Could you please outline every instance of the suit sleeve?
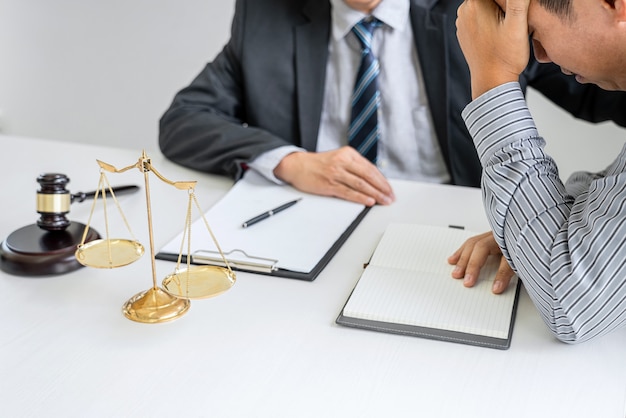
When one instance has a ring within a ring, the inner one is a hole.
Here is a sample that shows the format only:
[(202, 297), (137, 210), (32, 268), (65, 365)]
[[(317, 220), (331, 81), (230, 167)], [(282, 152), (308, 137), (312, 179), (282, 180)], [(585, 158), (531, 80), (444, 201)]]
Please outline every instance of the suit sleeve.
[(237, 178), (241, 175), (243, 166), (262, 153), (290, 143), (262, 129), (247, 126), (245, 110), (249, 104), (245, 103), (246, 97), (244, 92), (241, 65), (242, 42), (244, 41), (246, 8), (244, 1), (237, 1), (231, 32), (231, 38), (222, 51), (189, 85), (177, 93), (171, 105), (160, 120), (159, 131), (159, 146), (165, 156), (175, 162), (200, 171), (218, 174), (224, 174)]

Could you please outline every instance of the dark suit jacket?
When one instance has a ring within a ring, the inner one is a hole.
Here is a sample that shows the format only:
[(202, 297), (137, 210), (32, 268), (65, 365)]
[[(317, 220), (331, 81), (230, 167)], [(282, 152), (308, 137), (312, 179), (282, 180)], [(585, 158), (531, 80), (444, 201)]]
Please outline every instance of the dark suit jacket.
[[(179, 92), (160, 121), (160, 147), (165, 156), (178, 163), (198, 170), (238, 177), (245, 163), (262, 153), (283, 145), (293, 144), (315, 152), (322, 107), (331, 23), (329, 0), (237, 0), (230, 40), (213, 62), (209, 63), (191, 84)], [(469, 71), (456, 38), (455, 18), (460, 0), (411, 0), (410, 17), (435, 129), (453, 184), (480, 186), (481, 167), (471, 138), (460, 115), (462, 110), (471, 100)], [(540, 65), (532, 61), (520, 80), (523, 89), (529, 84), (576, 116), (592, 121), (612, 119), (626, 126), (624, 94), (603, 92), (594, 86), (581, 86), (571, 77), (565, 77), (555, 65)]]

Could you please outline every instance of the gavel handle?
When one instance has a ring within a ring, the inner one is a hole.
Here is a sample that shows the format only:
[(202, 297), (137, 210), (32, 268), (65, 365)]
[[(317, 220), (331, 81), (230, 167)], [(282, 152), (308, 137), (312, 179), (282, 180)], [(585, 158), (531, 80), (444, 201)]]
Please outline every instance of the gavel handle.
[[(112, 192), (116, 195), (128, 194), (133, 193), (139, 190), (139, 186), (135, 185), (126, 185), (124, 186), (112, 187)], [(71, 203), (77, 202), (79, 203), (85, 201), (83, 200), (92, 199), (95, 197), (96, 191), (92, 191), (87, 193), (81, 192), (76, 193), (71, 195)], [(109, 190), (105, 189), (108, 197), (110, 195)]]

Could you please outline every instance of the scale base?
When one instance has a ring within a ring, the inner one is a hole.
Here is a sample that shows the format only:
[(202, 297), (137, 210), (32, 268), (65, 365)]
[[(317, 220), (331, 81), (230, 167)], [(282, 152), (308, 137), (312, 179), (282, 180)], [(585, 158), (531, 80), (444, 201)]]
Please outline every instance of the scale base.
[[(21, 228), (13, 232), (0, 244), (0, 269), (6, 273), (22, 276), (44, 276), (64, 274), (76, 270), (83, 266), (76, 260), (75, 252), (82, 239), (86, 225), (76, 222), (72, 222), (64, 231), (47, 231), (33, 224)], [(94, 230), (90, 228), (85, 239), (85, 243), (100, 238), (99, 234)]]
[(190, 307), (190, 300), (176, 297), (169, 294), (160, 288), (156, 287), (140, 293), (134, 296), (123, 305), (123, 314), (129, 319), (137, 322), (146, 323), (158, 323), (167, 322), (178, 318), (186, 313)]

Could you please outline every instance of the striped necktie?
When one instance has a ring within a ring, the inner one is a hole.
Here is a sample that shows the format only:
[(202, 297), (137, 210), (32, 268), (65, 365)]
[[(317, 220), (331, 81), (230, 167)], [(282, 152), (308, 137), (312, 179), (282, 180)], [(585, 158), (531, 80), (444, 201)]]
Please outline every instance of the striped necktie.
[(379, 64), (371, 50), (371, 43), (374, 29), (382, 24), (379, 20), (373, 19), (368, 21), (364, 19), (356, 24), (352, 29), (362, 45), (361, 62), (357, 75), (352, 100), (352, 106), (351, 121), (348, 133), (348, 143), (369, 160), (376, 164), (377, 154), (377, 144), (379, 136), (377, 111), (380, 103), (380, 94), (378, 90), (377, 78), (379, 73)]

